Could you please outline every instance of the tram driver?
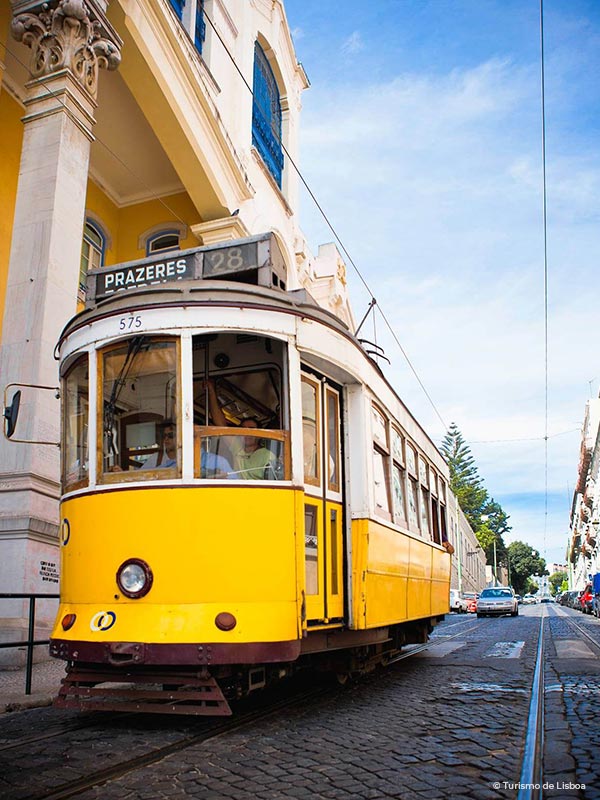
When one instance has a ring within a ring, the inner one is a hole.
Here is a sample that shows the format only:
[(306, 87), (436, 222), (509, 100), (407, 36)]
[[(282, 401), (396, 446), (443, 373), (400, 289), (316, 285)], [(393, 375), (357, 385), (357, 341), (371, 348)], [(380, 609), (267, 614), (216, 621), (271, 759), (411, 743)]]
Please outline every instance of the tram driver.
[[(263, 445), (259, 437), (246, 435), (242, 437), (232, 437), (232, 441), (228, 445), (231, 452), (233, 471), (229, 477), (250, 480), (274, 479), (277, 474), (276, 459), (272, 451)], [(214, 424), (220, 427), (226, 427), (231, 425), (220, 406), (214, 383), (210, 378), (206, 383), (208, 394), (210, 412)], [(239, 427), (255, 429), (259, 427), (259, 421), (253, 417), (245, 417)]]

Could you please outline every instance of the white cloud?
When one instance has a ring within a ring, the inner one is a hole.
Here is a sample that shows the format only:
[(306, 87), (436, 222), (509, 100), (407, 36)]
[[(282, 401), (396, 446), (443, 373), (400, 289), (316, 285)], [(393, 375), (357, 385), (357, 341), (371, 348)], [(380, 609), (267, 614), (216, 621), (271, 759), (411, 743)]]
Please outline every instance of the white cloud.
[(343, 55), (353, 55), (363, 50), (364, 46), (361, 35), (359, 31), (354, 31), (342, 44), (340, 49)]
[[(446, 423), (456, 421), (467, 440), (512, 439), (544, 436), (544, 281), (538, 68), (517, 66), (507, 59), (492, 59), (478, 66), (445, 74), (400, 75), (378, 84), (314, 87), (306, 97), (301, 141), (303, 171), (388, 318)], [(566, 497), (577, 468), (578, 434), (552, 436), (577, 428), (588, 394), (588, 382), (600, 372), (596, 338), (587, 334), (596, 329), (600, 299), (597, 270), (600, 235), (597, 222), (600, 199), (600, 148), (597, 143), (584, 149), (556, 136), (548, 150), (549, 399), (548, 490)], [(545, 492), (544, 442), (540, 441), (472, 446), (490, 494), (516, 497), (520, 491)], [(435, 441), (443, 436), (442, 426), (380, 320), (376, 334), (394, 365), (385, 372)], [(512, 535), (540, 547), (541, 537), (563, 537), (568, 527), (568, 501), (548, 514), (505, 508), (515, 528)], [(332, 237), (305, 201), (302, 222), (313, 246)], [(366, 310), (368, 298), (354, 279), (353, 298), (357, 320)]]

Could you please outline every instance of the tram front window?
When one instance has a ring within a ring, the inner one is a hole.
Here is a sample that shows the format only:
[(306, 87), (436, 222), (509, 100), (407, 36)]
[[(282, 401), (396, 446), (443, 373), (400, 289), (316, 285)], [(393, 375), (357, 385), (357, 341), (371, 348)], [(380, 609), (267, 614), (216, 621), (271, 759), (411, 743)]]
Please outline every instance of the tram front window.
[(179, 474), (181, 445), (177, 424), (179, 403), (178, 344), (174, 339), (154, 339), (150, 337), (137, 337), (107, 350), (102, 354), (102, 471), (104, 480), (111, 480), (111, 474), (123, 472), (135, 473), (135, 480), (146, 480), (156, 477), (158, 471), (165, 470), (165, 478)]
[(290, 478), (289, 449), (289, 433), (287, 429), (287, 396), (284, 390), (285, 360), (285, 346), (281, 341), (255, 335), (222, 333), (194, 337), (193, 346), (195, 461), (195, 476), (203, 478), (225, 478), (229, 480), (281, 480)]

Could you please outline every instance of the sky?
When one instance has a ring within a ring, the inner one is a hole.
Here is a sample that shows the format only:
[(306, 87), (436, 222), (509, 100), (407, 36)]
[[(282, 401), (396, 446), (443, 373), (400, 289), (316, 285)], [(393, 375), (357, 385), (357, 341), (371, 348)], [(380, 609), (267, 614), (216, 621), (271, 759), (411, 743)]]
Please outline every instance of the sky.
[[(370, 315), (360, 334), (382, 345), (392, 365), (380, 364), (389, 380), (434, 441), (440, 444), (448, 426), (455, 421), (471, 450), (488, 493), (503, 507), (513, 528), (504, 541), (526, 541), (550, 562), (564, 563), (586, 401), (600, 393), (600, 279), (600, 2), (596, 0), (543, 0), (546, 160), (546, 260), (544, 256), (540, 0), (286, 0), (285, 7), (297, 54), (312, 85), (302, 96), (299, 167), (362, 278), (346, 259), (355, 318), (361, 321), (372, 294), (381, 313)], [(301, 225), (314, 253), (319, 244), (335, 240), (330, 228), (307, 195), (301, 199)]]

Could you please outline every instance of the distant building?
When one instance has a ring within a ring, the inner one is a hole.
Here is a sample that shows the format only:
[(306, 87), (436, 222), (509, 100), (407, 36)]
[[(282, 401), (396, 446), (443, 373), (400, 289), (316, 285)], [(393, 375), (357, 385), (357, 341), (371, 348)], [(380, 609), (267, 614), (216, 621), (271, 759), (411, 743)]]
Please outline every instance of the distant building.
[(582, 436), (578, 469), (570, 516), (570, 535), (567, 553), (569, 584), (570, 589), (582, 589), (591, 576), (600, 570), (600, 557), (598, 539), (600, 527), (600, 484), (599, 480), (600, 460), (600, 398), (587, 401), (582, 429)]
[(486, 576), (486, 559), (485, 552), (479, 543), (465, 515), (459, 507), (455, 497), (453, 495), (450, 510), (450, 523), (449, 540), (454, 548), (451, 582), (451, 588), (461, 591), (478, 593), (488, 584)]

